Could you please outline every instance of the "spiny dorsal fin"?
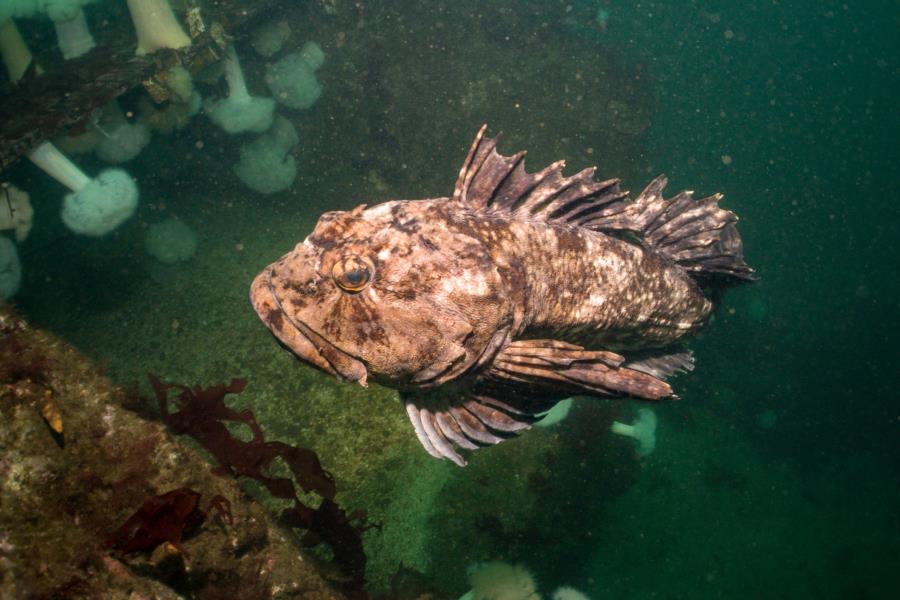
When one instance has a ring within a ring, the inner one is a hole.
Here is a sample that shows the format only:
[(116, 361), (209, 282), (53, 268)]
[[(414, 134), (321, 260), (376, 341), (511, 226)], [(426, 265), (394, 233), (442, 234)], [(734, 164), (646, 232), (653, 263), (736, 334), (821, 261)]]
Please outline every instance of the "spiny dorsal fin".
[(487, 125), (483, 125), (477, 134), (461, 169), (454, 189), (453, 200), (464, 203), (474, 208), (508, 211), (525, 218), (572, 222), (627, 197), (627, 192), (620, 190), (616, 179), (599, 182), (593, 180), (594, 168), (586, 169), (570, 177), (562, 176), (565, 161), (558, 161), (535, 173), (526, 173), (524, 166), (525, 151), (507, 157), (500, 155), (496, 149), (501, 137), (484, 138)]
[(667, 181), (664, 176), (656, 177), (634, 200), (619, 188), (619, 180), (594, 181), (595, 168), (589, 168), (569, 177), (563, 177), (564, 161), (558, 161), (535, 173), (526, 173), (524, 166), (525, 151), (507, 157), (499, 154), (496, 149), (501, 137), (485, 138), (487, 124), (483, 125), (476, 135), (456, 182), (452, 200), (476, 209), (505, 211), (522, 218), (557, 222), (604, 232), (631, 233), (670, 258), (696, 277), (718, 276), (726, 279), (753, 280), (753, 272), (743, 259), (742, 242), (735, 226), (737, 215), (718, 206), (721, 193), (697, 200), (693, 198), (693, 192), (684, 191), (669, 199), (661, 197)]

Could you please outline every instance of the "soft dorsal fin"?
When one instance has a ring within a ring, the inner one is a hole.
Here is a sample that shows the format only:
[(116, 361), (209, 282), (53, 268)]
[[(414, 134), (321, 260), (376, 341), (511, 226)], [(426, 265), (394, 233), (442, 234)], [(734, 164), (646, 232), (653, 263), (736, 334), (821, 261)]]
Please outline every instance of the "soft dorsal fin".
[(569, 177), (563, 177), (564, 161), (558, 161), (535, 173), (526, 173), (524, 166), (525, 151), (506, 157), (496, 151), (501, 137), (485, 138), (487, 124), (483, 125), (476, 135), (456, 181), (452, 200), (475, 209), (505, 211), (525, 219), (551, 221), (609, 233), (630, 233), (668, 257), (696, 277), (717, 276), (732, 280), (750, 280), (754, 274), (743, 259), (742, 242), (735, 226), (737, 215), (718, 206), (721, 193), (695, 200), (691, 191), (682, 192), (669, 199), (663, 198), (662, 191), (668, 180), (663, 176), (657, 177), (633, 200), (621, 189), (617, 178), (598, 182), (593, 179), (595, 168), (589, 168)]
[(618, 214), (604, 217), (601, 226), (626, 229), (637, 232), (648, 244), (664, 253), (693, 276), (703, 278), (716, 277), (730, 281), (754, 280), (753, 270), (744, 262), (742, 241), (736, 227), (737, 217), (734, 213), (717, 206), (723, 195), (718, 193), (701, 199), (694, 199), (692, 191), (683, 191), (666, 200), (661, 194), (668, 181), (664, 176), (658, 176), (647, 185), (645, 189)]

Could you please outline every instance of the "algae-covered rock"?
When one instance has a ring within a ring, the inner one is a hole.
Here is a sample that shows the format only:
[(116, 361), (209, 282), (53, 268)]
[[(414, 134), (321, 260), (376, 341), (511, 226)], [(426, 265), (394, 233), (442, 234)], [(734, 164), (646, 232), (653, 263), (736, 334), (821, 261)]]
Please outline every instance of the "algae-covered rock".
[[(111, 384), (88, 360), (57, 337), (33, 328), (6, 307), (0, 305), (0, 598), (91, 598), (341, 598), (320, 575), (315, 562), (305, 555), (276, 528), (267, 513), (243, 494), (233, 479), (217, 475), (194, 451), (177, 442), (160, 423), (148, 420), (122, 406), (128, 395)], [(191, 499), (187, 518), (175, 539), (136, 551), (141, 544), (122, 543), (122, 536), (142, 535), (137, 526), (122, 528), (123, 524), (141, 522), (132, 518), (149, 501), (167, 510), (166, 499)]]

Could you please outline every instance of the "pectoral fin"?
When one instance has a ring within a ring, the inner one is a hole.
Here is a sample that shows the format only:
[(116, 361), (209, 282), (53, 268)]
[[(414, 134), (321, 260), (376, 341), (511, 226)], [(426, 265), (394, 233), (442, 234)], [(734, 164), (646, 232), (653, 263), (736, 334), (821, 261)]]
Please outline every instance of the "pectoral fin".
[(427, 392), (402, 392), (401, 397), (419, 442), (428, 453), (439, 459), (448, 459), (462, 467), (467, 462), (458, 449), (472, 450), (500, 443), (527, 429), (559, 400), (572, 395), (627, 396), (655, 400), (672, 395), (672, 388), (661, 378), (691, 367), (690, 355), (686, 353), (643, 357), (631, 364), (621, 355), (609, 351), (587, 350), (580, 346), (556, 340), (520, 340), (510, 344), (496, 356), (490, 369), (470, 388), (446, 386)]
[(656, 375), (662, 374), (640, 364), (630, 369), (625, 357), (609, 351), (589, 350), (577, 345), (555, 340), (518, 340), (510, 344), (498, 354), (485, 378), (494, 383), (507, 386), (526, 385), (535, 391), (606, 396), (630, 396), (651, 400), (657, 400), (672, 395), (672, 387)]

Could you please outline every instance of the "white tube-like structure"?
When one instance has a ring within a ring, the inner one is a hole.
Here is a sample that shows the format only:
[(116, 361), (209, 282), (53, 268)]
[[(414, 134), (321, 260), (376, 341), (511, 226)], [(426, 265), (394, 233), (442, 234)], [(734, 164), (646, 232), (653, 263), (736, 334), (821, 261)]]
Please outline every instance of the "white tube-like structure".
[(186, 47), (191, 45), (191, 41), (176, 18), (167, 0), (126, 0), (135, 28), (138, 41), (136, 54), (142, 56), (163, 48), (177, 49)]
[(616, 434), (632, 438), (636, 437), (635, 433), (635, 429), (633, 425), (631, 425), (616, 421), (614, 421), (611, 427), (611, 431)]
[(8, 19), (0, 25), (0, 52), (10, 80), (14, 82), (19, 80), (25, 73), (32, 62), (33, 56), (12, 19)]
[(60, 183), (74, 192), (79, 192), (85, 188), (91, 180), (84, 172), (61, 152), (51, 142), (44, 142), (29, 154), (28, 158), (38, 167)]
[(54, 20), (58, 44), (64, 58), (68, 60), (84, 55), (97, 45), (88, 27), (84, 11), (79, 7), (71, 19), (59, 20)]
[(249, 102), (251, 97), (249, 93), (240, 63), (234, 45), (230, 43), (223, 65), (224, 74), (229, 90), (228, 97), (236, 102), (243, 103)]
[(205, 104), (205, 110), (208, 117), (227, 132), (233, 134), (247, 131), (262, 132), (267, 130), (272, 125), (275, 105), (275, 100), (271, 98), (255, 97), (249, 94), (244, 76), (234, 46), (230, 44), (223, 64), (225, 76), (229, 89), (227, 98), (216, 100), (208, 100)]

